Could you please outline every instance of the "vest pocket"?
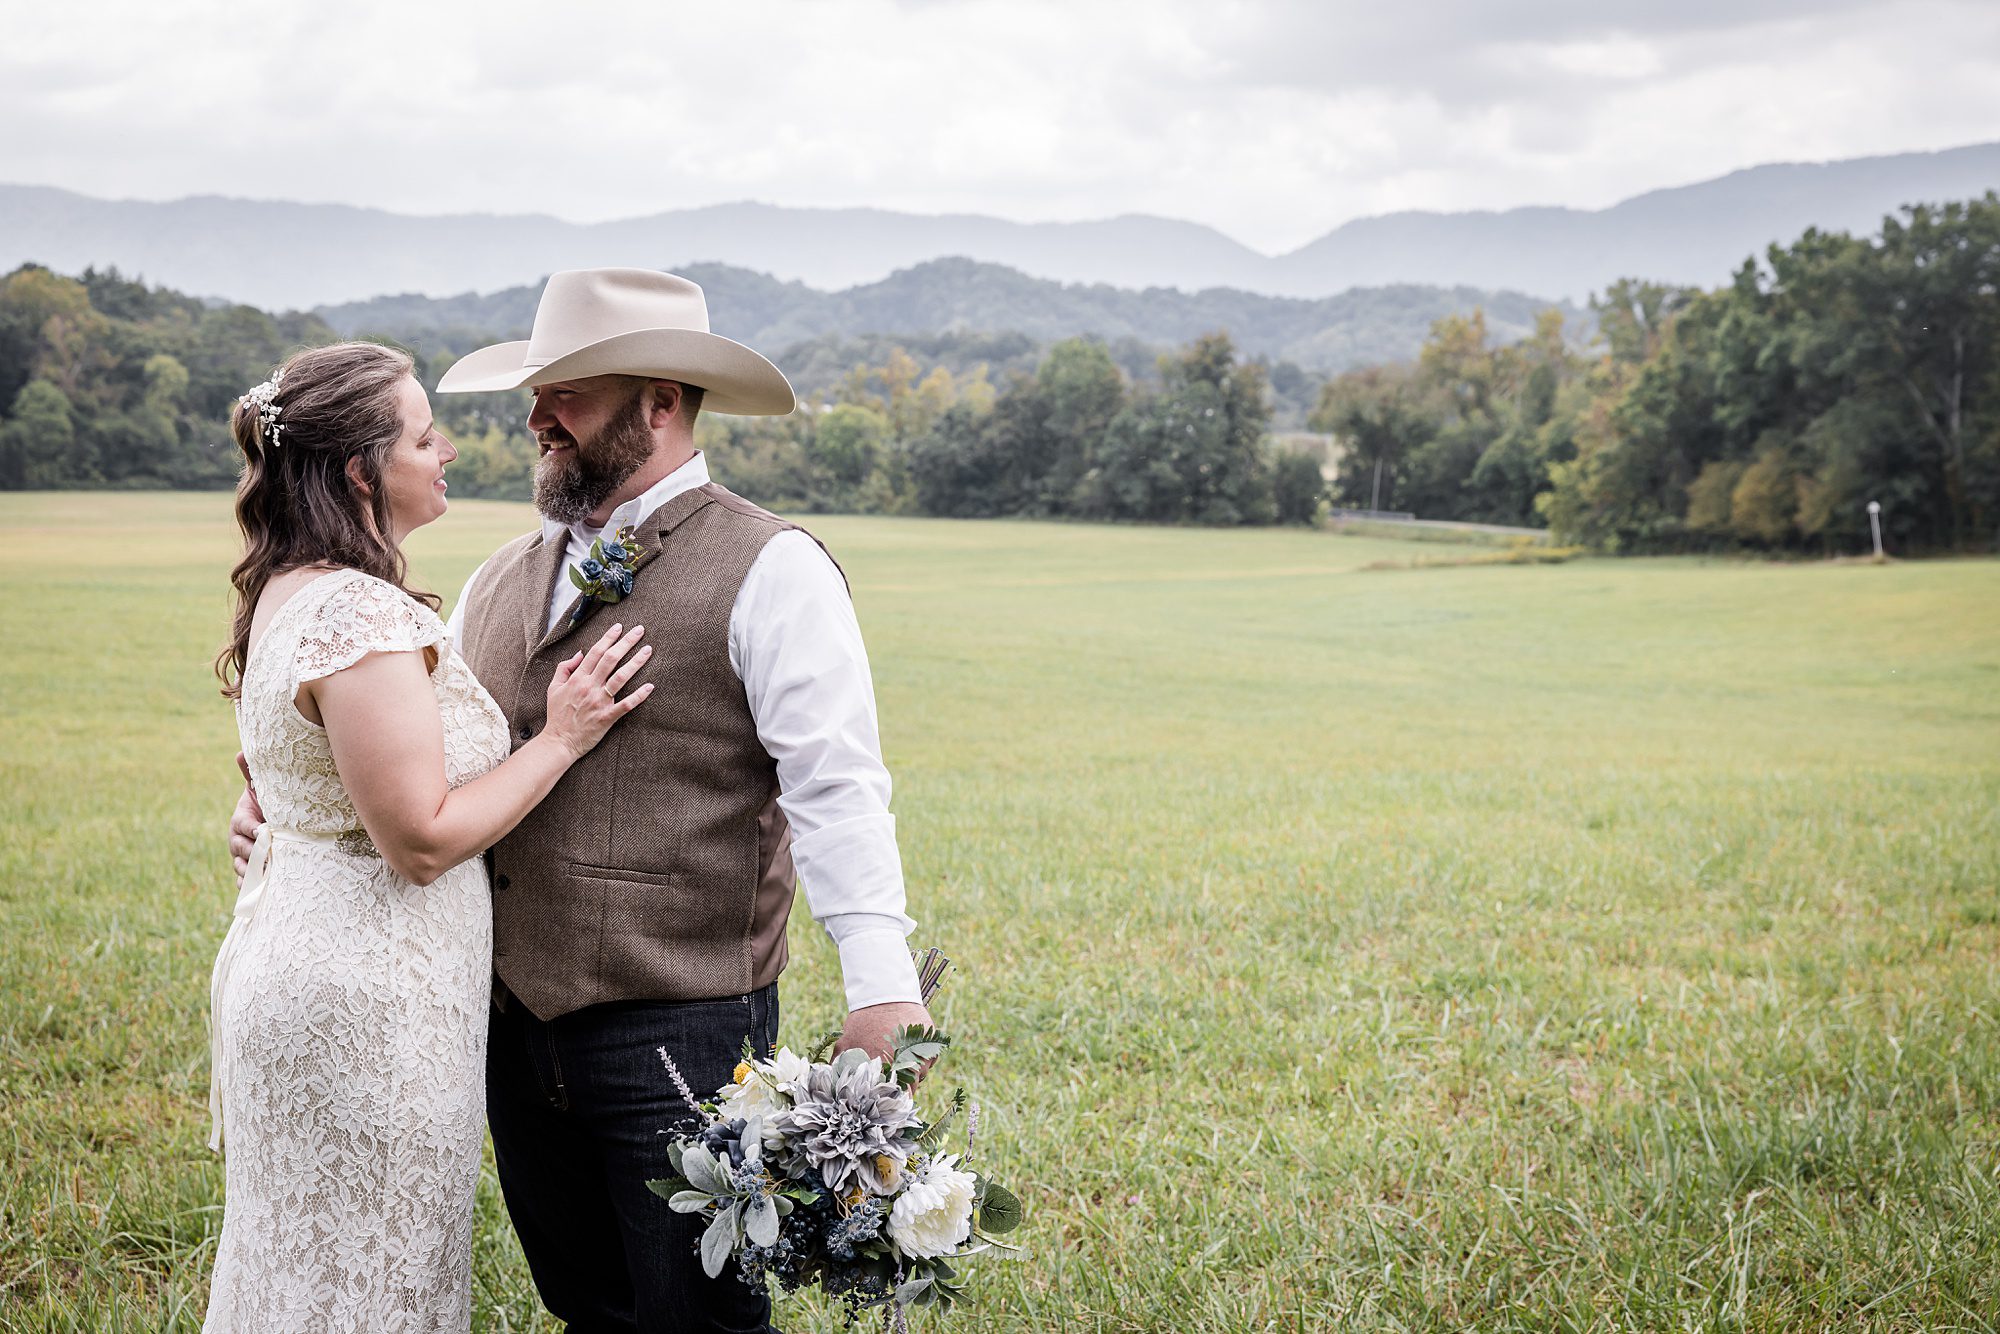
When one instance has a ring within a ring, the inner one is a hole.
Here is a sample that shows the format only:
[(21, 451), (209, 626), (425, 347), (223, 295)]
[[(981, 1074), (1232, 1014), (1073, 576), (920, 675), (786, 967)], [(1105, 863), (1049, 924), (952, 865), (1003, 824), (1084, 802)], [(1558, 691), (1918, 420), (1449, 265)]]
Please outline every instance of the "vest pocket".
[(750, 991), (750, 943), (743, 930), (744, 913), (736, 895), (703, 885), (685, 874), (600, 866), (573, 862), (566, 865), (566, 878), (577, 901), (598, 907), (597, 982), (599, 1000), (645, 997), (666, 1000), (694, 1000), (741, 994)]
[(669, 887), (679, 883), (683, 877), (676, 873), (652, 872), (571, 862), (566, 869), (570, 877), (575, 878), (653, 885)]

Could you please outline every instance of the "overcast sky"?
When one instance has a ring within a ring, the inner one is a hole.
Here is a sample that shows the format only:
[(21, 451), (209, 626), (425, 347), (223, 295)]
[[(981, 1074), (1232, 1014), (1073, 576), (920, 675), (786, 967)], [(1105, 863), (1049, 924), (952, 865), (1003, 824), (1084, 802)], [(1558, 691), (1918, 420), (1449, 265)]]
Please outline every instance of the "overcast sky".
[(1406, 208), (1469, 209), (1551, 202), (1587, 207), (1769, 161), (1830, 159), (2000, 140), (2000, 4), (1993, 0), (1643, 0), (735, 0), (695, 5), (671, 0), (259, 3), (70, 0), (14, 8), (0, 55), (0, 181), (55, 185), (105, 197), (163, 199), (203, 193), (368, 205), (415, 213), (539, 211), (583, 222), (735, 200), (1071, 220), (1140, 212), (1205, 222), (1267, 252), (1293, 248), (1354, 217)]

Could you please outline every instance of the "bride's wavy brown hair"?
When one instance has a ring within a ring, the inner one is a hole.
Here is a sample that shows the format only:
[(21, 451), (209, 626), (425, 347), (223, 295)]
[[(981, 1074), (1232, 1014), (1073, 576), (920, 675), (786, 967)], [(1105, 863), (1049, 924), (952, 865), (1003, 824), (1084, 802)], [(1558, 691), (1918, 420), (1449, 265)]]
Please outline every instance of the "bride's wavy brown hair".
[[(409, 355), (377, 344), (350, 342), (303, 350), (284, 361), (276, 397), (278, 438), (269, 441), (257, 403), (240, 400), (232, 413), (231, 432), (245, 459), (236, 492), (235, 513), (245, 541), (245, 553), (230, 575), (237, 597), (231, 642), (218, 656), (215, 667), (227, 697), (239, 697), (254, 611), (268, 580), (285, 571), (316, 565), (354, 568), (392, 584), (435, 611), (442, 605), (437, 595), (408, 588), (405, 556), (385, 535), (392, 531), (383, 471), (402, 430), (396, 388), (414, 369)], [(346, 472), (348, 462), (358, 459), (370, 492), (362, 495)]]

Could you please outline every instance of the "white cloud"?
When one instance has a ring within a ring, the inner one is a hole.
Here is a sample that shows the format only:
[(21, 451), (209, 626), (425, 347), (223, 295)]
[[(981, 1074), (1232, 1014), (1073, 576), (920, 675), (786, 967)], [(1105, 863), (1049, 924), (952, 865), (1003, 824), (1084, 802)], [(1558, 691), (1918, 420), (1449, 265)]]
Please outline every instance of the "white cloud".
[(2000, 8), (1982, 0), (1780, 0), (1776, 3), (1437, 0), (1389, 6), (1352, 0), (1159, 0), (1142, 7), (1097, 0), (741, 0), (725, 6), (606, 0), (571, 5), (350, 3), (306, 8), (202, 0), (172, 5), (77, 0), (20, 27), (0, 55), (0, 118), (17, 129), (0, 148), (0, 180), (53, 184), (105, 196), (167, 198), (200, 192), (352, 203), (416, 212), (543, 212), (585, 221), (740, 199), (1046, 219), (1148, 212), (1206, 222), (1263, 249), (1289, 249), (1354, 216), (1410, 207), (1453, 209), (1559, 203), (1588, 206), (1766, 161), (1855, 156), (2000, 139)]

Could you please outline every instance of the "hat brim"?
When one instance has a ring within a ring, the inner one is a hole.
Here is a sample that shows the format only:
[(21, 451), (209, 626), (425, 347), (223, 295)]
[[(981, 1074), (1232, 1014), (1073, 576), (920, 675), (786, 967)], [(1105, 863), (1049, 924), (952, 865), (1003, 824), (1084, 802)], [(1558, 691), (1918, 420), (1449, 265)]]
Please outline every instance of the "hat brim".
[(704, 389), (703, 410), (730, 415), (788, 415), (796, 406), (796, 395), (786, 378), (768, 359), (732, 339), (698, 330), (667, 328), (631, 331), (592, 343), (538, 366), (525, 365), (531, 343), (520, 340), (479, 349), (458, 360), (437, 382), (438, 393), (490, 392), (610, 374), (674, 380)]

